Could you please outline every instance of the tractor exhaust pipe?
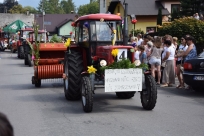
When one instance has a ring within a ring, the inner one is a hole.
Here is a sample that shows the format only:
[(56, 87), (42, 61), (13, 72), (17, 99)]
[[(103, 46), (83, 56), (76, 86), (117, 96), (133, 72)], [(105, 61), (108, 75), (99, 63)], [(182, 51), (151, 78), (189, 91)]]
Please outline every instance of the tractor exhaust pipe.
[(124, 23), (123, 34), (124, 34), (123, 37), (124, 35), (123, 45), (127, 45), (128, 43), (128, 20), (127, 15), (128, 3), (125, 2), (125, 0), (124, 1), (123, 5), (125, 5), (124, 18)]

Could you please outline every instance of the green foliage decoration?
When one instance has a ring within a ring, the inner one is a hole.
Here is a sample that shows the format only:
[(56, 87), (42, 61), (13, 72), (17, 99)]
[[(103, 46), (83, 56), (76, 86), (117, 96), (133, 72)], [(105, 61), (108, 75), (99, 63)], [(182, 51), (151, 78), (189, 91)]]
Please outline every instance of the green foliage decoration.
[(135, 68), (148, 69), (148, 65), (143, 63), (144, 64), (142, 64), (138, 66), (137, 66), (128, 59), (122, 59), (122, 60), (115, 62), (114, 62), (111, 64), (107, 66), (101, 67), (100, 69), (103, 73), (105, 70), (106, 69), (124, 69)]
[(63, 41), (61, 39), (57, 37), (57, 34), (55, 34), (55, 36), (54, 34), (50, 40), (50, 43), (61, 43)]
[(192, 35), (195, 39), (196, 40), (195, 44), (196, 43), (197, 50), (200, 50), (197, 52), (200, 52), (204, 47), (204, 36), (203, 38), (204, 32), (204, 22), (200, 20), (195, 19), (191, 17), (186, 17), (182, 18), (176, 19), (170, 23), (165, 23), (161, 26), (158, 26), (158, 34), (161, 36), (163, 36), (167, 34), (180, 38), (185, 35), (188, 34)]
[[(35, 66), (38, 66), (39, 61), (40, 57), (39, 49), (40, 47), (40, 43), (36, 40), (35, 40), (35, 47), (33, 47), (33, 46), (28, 40), (27, 38), (26, 40), (30, 47), (31, 48), (32, 58), (35, 57), (34, 60), (35, 58)], [(35, 38), (36, 39), (38, 39), (38, 35), (39, 25), (38, 26), (36, 22), (34, 22), (33, 25), (34, 34)], [(42, 37), (39, 38), (42, 39)]]

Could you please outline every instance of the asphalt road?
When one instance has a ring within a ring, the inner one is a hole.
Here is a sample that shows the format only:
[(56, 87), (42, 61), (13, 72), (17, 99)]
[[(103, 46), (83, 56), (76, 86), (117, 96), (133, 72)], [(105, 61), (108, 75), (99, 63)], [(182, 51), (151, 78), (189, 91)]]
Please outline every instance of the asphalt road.
[(104, 93), (104, 89), (98, 88), (94, 97), (94, 105), (92, 113), (84, 113), (82, 109), (81, 101), (66, 101), (64, 96), (62, 80), (49, 80), (42, 82), (42, 88), (36, 88), (31, 83), (31, 77), (33, 74), (33, 68), (24, 65), (24, 61), (17, 58), (17, 54), (12, 54), (8, 51), (6, 52), (0, 52), (0, 111), (7, 115), (14, 128), (15, 136), (77, 136), (81, 135), (86, 136), (204, 136), (204, 93), (197, 93), (192, 90), (184, 90), (172, 88), (158, 88), (158, 97), (156, 107), (151, 111), (147, 111), (143, 109), (140, 100), (140, 96), (138, 92), (132, 99), (126, 100), (119, 100), (114, 93)]

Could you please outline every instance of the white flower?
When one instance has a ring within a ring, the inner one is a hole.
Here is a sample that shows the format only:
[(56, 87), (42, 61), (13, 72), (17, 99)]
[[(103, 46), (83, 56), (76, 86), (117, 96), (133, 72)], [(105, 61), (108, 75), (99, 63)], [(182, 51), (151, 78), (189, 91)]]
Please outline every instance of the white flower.
[(137, 66), (139, 66), (141, 64), (140, 60), (135, 60), (134, 64)]

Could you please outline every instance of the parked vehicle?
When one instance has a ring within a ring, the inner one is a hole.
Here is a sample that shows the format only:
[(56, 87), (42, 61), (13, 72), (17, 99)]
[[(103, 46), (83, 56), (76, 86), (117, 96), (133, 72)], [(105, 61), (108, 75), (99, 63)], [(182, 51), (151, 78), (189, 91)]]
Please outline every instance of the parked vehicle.
[[(122, 29), (122, 20), (120, 16), (111, 14), (89, 14), (91, 15), (82, 16), (77, 19), (74, 23), (76, 28), (75, 31), (75, 44), (71, 44), (71, 46), (67, 48), (67, 52), (65, 53), (64, 70), (64, 75), (63, 73), (64, 81), (64, 90), (65, 96), (67, 100), (76, 100), (81, 98), (84, 112), (91, 112), (93, 107), (93, 96), (96, 85), (105, 85), (105, 79), (108, 75), (100, 71), (100, 67), (108, 66), (114, 62), (118, 62), (122, 59), (129, 59), (133, 64), (134, 60), (134, 56), (133, 47), (126, 44), (124, 45)], [(151, 75), (144, 75), (141, 70), (140, 74), (144, 77), (140, 80), (144, 86), (138, 91), (141, 95), (141, 101), (143, 108), (147, 110), (151, 110), (155, 107), (157, 98), (157, 92), (156, 83), (154, 79)], [(134, 88), (136, 90), (132, 91), (123, 89), (122, 91), (115, 91), (117, 98), (127, 99), (132, 98), (135, 94), (137, 90)], [(87, 66), (92, 66), (98, 70), (95, 74), (91, 74), (87, 72)], [(112, 51), (116, 49), (119, 51), (115, 59), (112, 55)], [(112, 45), (115, 40), (115, 46)]]
[(204, 86), (204, 52), (200, 53), (202, 54), (199, 54), (197, 58), (192, 59), (188, 60), (184, 63), (184, 67), (183, 78), (185, 83), (192, 87), (195, 91), (199, 91), (203, 90)]

